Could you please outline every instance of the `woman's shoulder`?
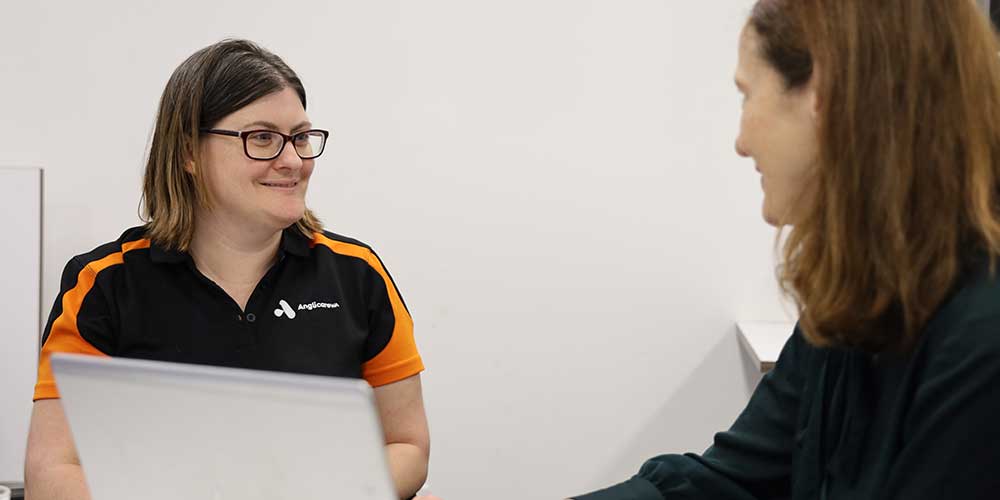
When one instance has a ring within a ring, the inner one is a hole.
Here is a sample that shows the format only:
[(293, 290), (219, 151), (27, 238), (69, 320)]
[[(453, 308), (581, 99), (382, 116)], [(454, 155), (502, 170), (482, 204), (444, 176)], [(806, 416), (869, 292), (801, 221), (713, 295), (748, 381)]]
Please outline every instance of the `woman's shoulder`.
[[(313, 251), (313, 258), (320, 258), (324, 256), (335, 257), (347, 257), (361, 259), (374, 266), (374, 262), (380, 260), (372, 246), (365, 242), (358, 239), (324, 229), (313, 233), (309, 246)], [(318, 249), (323, 251), (317, 253)]]
[(997, 269), (987, 263), (977, 267), (963, 276), (950, 298), (941, 306), (928, 323), (924, 333), (926, 337), (925, 341), (930, 351), (948, 355), (962, 355), (974, 352), (995, 356), (1000, 364), (1000, 276)]
[(314, 232), (310, 243), (311, 253), (311, 258), (332, 263), (335, 266), (344, 266), (354, 269), (361, 268), (386, 278), (387, 272), (386, 267), (382, 259), (372, 246), (365, 242), (358, 239), (324, 229), (318, 232)]
[(85, 252), (73, 256), (69, 262), (83, 266), (91, 265), (90, 264), (107, 260), (116, 261), (125, 254), (134, 250), (149, 248), (150, 242), (146, 235), (146, 230), (145, 226), (137, 226), (126, 229), (117, 239), (103, 243)]
[(369, 251), (373, 251), (372, 247), (368, 244), (358, 239), (325, 229), (321, 231), (313, 234), (313, 241), (320, 244), (337, 244), (348, 245), (363, 248)]

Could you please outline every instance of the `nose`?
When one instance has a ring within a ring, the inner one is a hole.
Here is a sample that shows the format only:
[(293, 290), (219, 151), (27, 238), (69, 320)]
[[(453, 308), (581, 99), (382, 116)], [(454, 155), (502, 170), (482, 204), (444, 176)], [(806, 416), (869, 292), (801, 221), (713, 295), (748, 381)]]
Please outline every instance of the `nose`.
[(281, 152), (279, 154), (275, 159), (275, 168), (286, 168), (297, 169), (302, 167), (303, 161), (298, 155), (292, 142), (293, 141), (286, 141)]
[(735, 144), (735, 151), (737, 155), (744, 158), (749, 157), (749, 153), (746, 150), (741, 143), (741, 137), (737, 137)]

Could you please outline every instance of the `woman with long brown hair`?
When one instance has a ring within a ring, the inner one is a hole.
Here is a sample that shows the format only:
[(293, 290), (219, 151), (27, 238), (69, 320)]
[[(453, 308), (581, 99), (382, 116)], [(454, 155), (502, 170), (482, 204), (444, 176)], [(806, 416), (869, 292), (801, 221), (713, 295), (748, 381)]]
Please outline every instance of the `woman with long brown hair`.
[[(175, 69), (162, 94), (144, 178), (143, 211), (147, 224), (128, 229), (117, 239), (68, 260), (61, 286), (44, 331), (26, 455), (25, 490), (31, 500), (91, 499), (71, 430), (66, 420), (50, 361), (53, 353), (71, 353), (365, 379), (372, 388), (385, 440), (385, 452), (393, 485), (400, 498), (411, 498), (426, 480), (430, 441), (419, 374), (425, 369), (415, 343), (412, 318), (386, 267), (371, 247), (355, 239), (329, 232), (306, 205), (306, 192), (317, 161), (325, 149), (330, 132), (313, 126), (306, 111), (306, 89), (297, 74), (278, 56), (248, 40), (224, 40), (195, 52)], [(189, 459), (197, 460), (213, 443), (190, 450)]]
[(1000, 245), (1000, 47), (987, 19), (970, 0), (759, 0), (741, 34), (736, 83), (744, 98), (737, 153), (753, 160), (762, 177), (765, 221), (789, 229), (778, 274), (783, 287), (797, 302), (801, 319), (772, 371), (764, 377), (741, 416), (704, 454), (664, 455), (649, 460), (631, 480), (577, 499), (816, 499), (982, 499), (1000, 496), (1000, 425), (1000, 282), (995, 274)]

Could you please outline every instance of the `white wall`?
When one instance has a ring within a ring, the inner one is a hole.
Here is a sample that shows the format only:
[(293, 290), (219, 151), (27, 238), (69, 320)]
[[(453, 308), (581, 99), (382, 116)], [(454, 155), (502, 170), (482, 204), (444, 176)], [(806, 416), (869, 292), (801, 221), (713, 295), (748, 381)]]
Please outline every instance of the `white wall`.
[(423, 378), (433, 436), (432, 489), (447, 499), (557, 498), (627, 478), (650, 453), (701, 449), (736, 416), (755, 380), (739, 351), (733, 326), (736, 320), (784, 318), (773, 278), (773, 231), (759, 219), (760, 188), (753, 166), (733, 153), (740, 101), (732, 83), (737, 35), (752, 0), (701, 2), (595, 0), (423, 1), (129, 1), (109, 2), (21, 2), (5, 5), (0, 22), (0, 161), (46, 166), (44, 295), (46, 314), (67, 258), (109, 240), (136, 223), (143, 155), (159, 94), (172, 69), (192, 51), (226, 36), (251, 37), (284, 57), (307, 84), (312, 122), (333, 130), (335, 139), (315, 171), (309, 200), (331, 229), (374, 244), (393, 274), (417, 322), (418, 341), (429, 369)]

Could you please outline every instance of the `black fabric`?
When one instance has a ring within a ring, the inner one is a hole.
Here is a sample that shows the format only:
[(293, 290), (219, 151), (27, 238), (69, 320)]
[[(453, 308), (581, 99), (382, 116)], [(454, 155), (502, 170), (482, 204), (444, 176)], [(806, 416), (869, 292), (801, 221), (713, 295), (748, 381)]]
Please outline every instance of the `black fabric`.
[[(164, 249), (156, 245), (124, 252), (122, 265), (115, 265), (96, 273), (93, 287), (84, 297), (75, 318), (81, 338), (109, 356), (360, 378), (364, 364), (382, 351), (392, 338), (396, 319), (384, 280), (366, 259), (339, 254), (322, 245), (311, 246), (310, 241), (293, 227), (284, 231), (278, 260), (254, 289), (244, 310), (217, 285), (199, 272), (187, 253)], [(63, 295), (75, 286), (82, 270), (123, 249), (123, 245), (143, 239), (145, 230), (138, 226), (125, 232), (119, 239), (72, 259), (65, 268), (60, 292), (45, 330), (43, 344), (48, 338), (53, 321), (63, 313)], [(327, 238), (371, 250), (359, 241), (325, 232)], [(283, 311), (282, 300), (296, 313), (293, 320)]]
[(815, 348), (807, 343), (798, 328), (785, 346), (774, 369), (764, 376), (746, 408), (728, 431), (717, 434), (713, 445), (704, 454), (664, 455), (648, 460), (633, 479), (604, 490), (575, 497), (579, 500), (728, 499), (930, 500), (935, 499), (995, 499), (1000, 495), (1000, 427), (995, 420), (1000, 414), (1000, 283), (982, 267), (967, 277), (926, 326), (917, 349), (907, 355), (872, 355), (859, 351)]

